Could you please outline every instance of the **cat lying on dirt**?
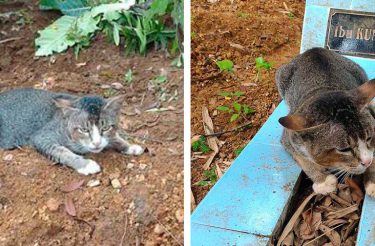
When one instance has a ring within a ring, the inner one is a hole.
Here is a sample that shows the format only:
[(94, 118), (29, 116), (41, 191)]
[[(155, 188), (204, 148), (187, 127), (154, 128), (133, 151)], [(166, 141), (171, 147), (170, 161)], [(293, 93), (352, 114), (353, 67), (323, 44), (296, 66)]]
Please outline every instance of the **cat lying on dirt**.
[(285, 127), (282, 138), (282, 143), (313, 182), (313, 190), (317, 193), (326, 194), (336, 190), (338, 178), (356, 174), (364, 174), (365, 189), (368, 194), (375, 197), (375, 164), (372, 164), (375, 144), (374, 130), (375, 124), (375, 108), (372, 100), (375, 95), (375, 79), (369, 81), (364, 71), (357, 64), (342, 56), (322, 48), (314, 48), (294, 58), (290, 63), (283, 66), (277, 71), (276, 78), (279, 93), (285, 100), (290, 109), (289, 115), (279, 119), (280, 124)]
[(69, 166), (81, 174), (86, 175), (100, 172), (101, 168), (95, 161), (83, 158), (81, 154), (92, 153), (97, 153), (107, 148), (112, 148), (122, 153), (132, 155), (139, 155), (143, 153), (143, 148), (138, 145), (131, 145), (119, 135), (117, 124), (117, 117), (125, 96), (119, 96), (107, 99), (97, 96), (86, 96), (82, 97), (66, 94), (34, 89), (15, 89), (0, 94), (0, 148), (7, 149), (13, 149), (20, 146), (29, 145), (35, 148), (41, 153), (56, 162)]

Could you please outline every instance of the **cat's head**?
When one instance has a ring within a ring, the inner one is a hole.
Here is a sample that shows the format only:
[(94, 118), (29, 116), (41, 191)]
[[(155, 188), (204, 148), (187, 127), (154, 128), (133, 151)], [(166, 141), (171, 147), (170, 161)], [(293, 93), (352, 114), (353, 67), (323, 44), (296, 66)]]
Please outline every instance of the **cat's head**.
[(117, 117), (124, 99), (124, 96), (118, 96), (107, 99), (97, 96), (85, 96), (75, 100), (57, 99), (56, 98), (55, 103), (59, 109), (60, 108), (65, 120), (68, 133), (70, 138), (75, 145), (84, 152), (90, 152), (97, 153), (103, 150), (109, 143), (109, 139), (113, 137), (116, 133), (117, 127)]
[(293, 146), (298, 153), (313, 162), (332, 170), (342, 170), (348, 173), (357, 174), (361, 174), (372, 164), (375, 144), (375, 131), (374, 133), (375, 122), (373, 114), (369, 108), (372, 100), (375, 95), (375, 80), (371, 80), (356, 89), (348, 91), (344, 91), (326, 92), (302, 105), (295, 113), (279, 119), (280, 124), (290, 131), (291, 141)]

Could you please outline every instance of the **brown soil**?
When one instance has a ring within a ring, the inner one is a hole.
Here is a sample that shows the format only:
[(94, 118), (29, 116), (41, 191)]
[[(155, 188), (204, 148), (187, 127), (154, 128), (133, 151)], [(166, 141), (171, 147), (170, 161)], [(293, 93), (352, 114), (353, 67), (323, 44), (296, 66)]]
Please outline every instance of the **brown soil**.
[[(55, 165), (32, 149), (26, 147), (22, 149), (11, 151), (0, 151), (0, 245), (181, 245), (183, 241), (183, 176), (183, 97), (182, 70), (171, 67), (171, 61), (164, 52), (151, 52), (145, 57), (136, 56), (126, 57), (114, 45), (107, 42), (105, 37), (99, 36), (93, 40), (91, 47), (84, 50), (76, 60), (72, 51), (50, 57), (34, 59), (34, 39), (37, 35), (37, 31), (48, 25), (53, 19), (58, 17), (58, 13), (38, 11), (37, 0), (16, 4), (0, 4), (0, 13), (22, 10), (22, 16), (0, 17), (0, 41), (14, 37), (21, 37), (18, 40), (0, 43), (2, 54), (0, 60), (0, 91), (18, 87), (46, 87), (51, 90), (83, 94), (91, 93), (104, 95), (109, 91), (103, 87), (116, 82), (123, 82), (124, 75), (130, 67), (135, 75), (133, 84), (111, 92), (125, 94), (127, 99), (120, 120), (122, 127), (132, 135), (140, 136), (132, 140), (148, 148), (148, 153), (138, 157), (125, 156), (112, 151), (89, 156), (100, 164), (103, 170), (101, 174), (85, 177), (66, 167)], [(167, 74), (168, 82), (162, 86), (172, 94), (177, 91), (177, 99), (170, 102), (160, 102), (158, 92), (148, 82), (160, 74)], [(78, 213), (76, 219), (68, 215), (64, 208), (64, 201), (71, 197)], [(61, 191), (61, 186), (80, 180), (86, 181), (80, 189), (67, 193)], [(154, 107), (158, 102), (170, 111), (160, 112), (145, 112), (149, 107)], [(118, 191), (111, 186), (110, 179), (118, 178), (123, 185)], [(91, 188), (86, 186), (87, 182), (93, 179), (101, 180), (100, 186)], [(56, 209), (51, 205), (58, 205), (57, 211), (50, 211)], [(15, 22), (22, 19), (25, 24)]]
[[(218, 155), (210, 167), (215, 167), (216, 163), (224, 172), (235, 157), (235, 151), (245, 146), (251, 139), (266, 120), (280, 101), (274, 79), (276, 69), (299, 53), (304, 9), (304, 1), (298, 0), (277, 1), (273, 0), (269, 1), (260, 0), (248, 1), (219, 1), (215, 3), (204, 1), (192, 0), (192, 99), (191, 112), (192, 136), (203, 134), (202, 113), (202, 106), (207, 106), (214, 123), (215, 132), (230, 130), (247, 122), (247, 120), (251, 122), (251, 127), (219, 136), (219, 140), (223, 142)], [(242, 119), (229, 123), (230, 114), (216, 110), (217, 106), (230, 105), (237, 99), (226, 100), (217, 93), (224, 92), (244, 91), (245, 95), (239, 98), (238, 102), (251, 106), (257, 112), (246, 119)], [(204, 179), (202, 166), (207, 159), (193, 158), (197, 155), (193, 153), (192, 170), (192, 184)], [(255, 66), (255, 59), (261, 56), (273, 64), (271, 71), (262, 71), (258, 80)], [(214, 61), (228, 59), (234, 62), (234, 73), (220, 72)], [(204, 187), (192, 185), (193, 194), (198, 203), (202, 200), (211, 186)], [(287, 15), (283, 1), (294, 16)]]

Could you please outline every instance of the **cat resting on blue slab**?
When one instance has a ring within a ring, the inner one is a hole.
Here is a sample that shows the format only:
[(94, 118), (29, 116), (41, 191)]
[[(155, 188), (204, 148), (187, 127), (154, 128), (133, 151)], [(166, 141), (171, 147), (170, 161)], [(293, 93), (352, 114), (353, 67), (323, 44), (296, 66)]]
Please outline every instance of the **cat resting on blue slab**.
[(125, 96), (119, 96), (107, 99), (97, 96), (85, 96), (81, 97), (73, 95), (33, 89), (16, 89), (0, 93), (0, 148), (7, 149), (13, 149), (20, 146), (29, 145), (35, 148), (41, 153), (54, 161), (68, 166), (85, 175), (97, 173), (102, 169), (95, 161), (80, 156), (87, 153), (97, 153), (107, 148), (112, 148), (122, 153), (132, 155), (139, 155), (143, 153), (143, 148), (138, 145), (131, 145), (119, 135), (117, 123), (117, 118)]
[(369, 81), (363, 69), (350, 60), (331, 51), (321, 48), (313, 48), (298, 56), (289, 63), (283, 66), (277, 71), (276, 78), (279, 93), (286, 102), (290, 109), (289, 115), (279, 119), (280, 124), (284, 126), (284, 130), (282, 138), (282, 143), (313, 182), (313, 190), (317, 193), (326, 194), (336, 190), (338, 178), (345, 178), (352, 174), (364, 174), (365, 189), (368, 194), (375, 197), (375, 165), (373, 161), (375, 142), (374, 132), (375, 122), (375, 106), (372, 100), (375, 95), (375, 79)]

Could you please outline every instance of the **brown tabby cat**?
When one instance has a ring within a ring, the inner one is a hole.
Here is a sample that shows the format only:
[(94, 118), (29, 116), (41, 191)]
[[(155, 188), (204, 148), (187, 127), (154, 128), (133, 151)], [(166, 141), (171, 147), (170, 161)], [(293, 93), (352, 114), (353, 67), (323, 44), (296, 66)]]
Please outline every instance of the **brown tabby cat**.
[(375, 143), (374, 131), (375, 123), (375, 107), (371, 102), (375, 94), (375, 79), (369, 81), (365, 73), (358, 65), (346, 58), (328, 50), (320, 48), (313, 48), (298, 56), (289, 63), (281, 67), (277, 72), (276, 79), (279, 92), (290, 108), (290, 112), (288, 116), (279, 119), (280, 124), (285, 127), (282, 138), (282, 143), (313, 182), (313, 190), (317, 193), (326, 194), (336, 190), (338, 178), (345, 178), (352, 174), (365, 174), (364, 179), (366, 192), (375, 198), (375, 164), (372, 165)]

